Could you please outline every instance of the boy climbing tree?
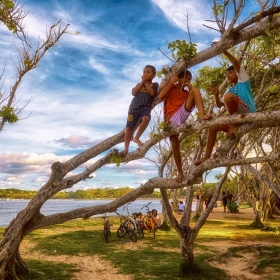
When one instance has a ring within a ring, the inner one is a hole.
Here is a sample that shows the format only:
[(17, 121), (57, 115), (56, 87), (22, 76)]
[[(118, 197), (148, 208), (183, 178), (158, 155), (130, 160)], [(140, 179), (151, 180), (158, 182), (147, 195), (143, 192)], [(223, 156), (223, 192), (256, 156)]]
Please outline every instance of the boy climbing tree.
[[(169, 121), (174, 128), (184, 123), (188, 118), (191, 114), (196, 105), (202, 120), (210, 120), (211, 116), (205, 114), (202, 97), (200, 92), (198, 88), (192, 88), (191, 82), (192, 76), (191, 72), (188, 70), (186, 70), (174, 76), (168, 84), (163, 88), (158, 97), (164, 101), (164, 120), (167, 124)], [(183, 174), (182, 164), (181, 160), (180, 147), (179, 135), (177, 134), (171, 136), (170, 139), (173, 155), (177, 169), (178, 174), (175, 180), (178, 182), (182, 182)], [(186, 86), (188, 89), (187, 91)]]
[[(236, 114), (257, 112), (256, 111), (253, 94), (252, 93), (249, 77), (243, 67), (239, 63), (235, 57), (227, 51), (223, 51), (225, 55), (233, 65), (227, 68), (226, 75), (227, 81), (233, 84), (233, 86), (228, 88), (225, 93), (221, 99), (219, 97), (219, 88), (215, 87), (211, 88), (211, 93), (214, 95), (217, 107), (220, 108), (225, 105), (230, 115)], [(217, 134), (219, 131), (223, 131), (227, 133), (227, 137), (234, 137), (238, 129), (238, 124), (233, 124), (229, 125), (225, 124), (222, 124), (209, 128), (209, 132), (207, 142), (205, 156), (201, 159), (194, 162), (195, 165), (198, 165), (210, 158), (216, 139)]]

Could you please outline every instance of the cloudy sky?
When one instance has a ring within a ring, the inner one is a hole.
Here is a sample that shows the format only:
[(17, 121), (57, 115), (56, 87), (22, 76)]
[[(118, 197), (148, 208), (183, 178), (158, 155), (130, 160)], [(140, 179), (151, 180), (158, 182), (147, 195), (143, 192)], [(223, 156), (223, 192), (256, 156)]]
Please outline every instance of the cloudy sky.
[[(65, 34), (58, 44), (47, 53), (37, 68), (26, 75), (17, 92), (18, 107), (27, 105), (22, 114), (22, 120), (14, 125), (6, 125), (0, 135), (0, 188), (16, 188), (38, 190), (50, 176), (50, 165), (56, 161), (64, 161), (103, 140), (121, 131), (125, 126), (128, 107), (132, 99), (131, 90), (140, 80), (144, 66), (151, 63), (159, 70), (162, 65), (170, 63), (158, 48), (168, 54), (167, 43), (177, 39), (188, 40), (186, 14), (192, 15), (189, 23), (192, 39), (198, 46), (199, 51), (209, 47), (211, 41), (219, 34), (204, 27), (205, 20), (213, 18), (211, 1), (205, 0), (75, 0), (21, 0), (25, 10), (29, 12), (24, 22), (30, 39), (33, 43), (39, 38), (44, 38), (46, 28), (61, 19), (63, 25), (70, 23), (69, 31), (74, 33), (79, 30), (79, 35)], [(92, 180), (78, 184), (75, 188), (120, 187), (127, 186), (136, 187), (150, 178), (157, 176), (156, 166), (150, 161), (143, 159), (131, 162), (118, 168), (114, 165), (108, 165), (95, 173)], [(6, 65), (2, 80), (3, 86), (1, 91), (8, 91), (16, 78), (11, 59), (17, 60), (14, 42), (18, 43), (17, 39), (7, 29), (4, 25), (0, 24), (0, 54), (1, 69)], [(147, 155), (154, 160), (155, 156), (151, 150)], [(142, 139), (147, 139), (149, 132), (148, 128)], [(132, 143), (129, 151), (136, 149), (136, 145)], [(201, 64), (190, 70), (194, 73)], [(124, 144), (116, 146), (120, 151)], [(159, 77), (153, 80), (161, 83)]]

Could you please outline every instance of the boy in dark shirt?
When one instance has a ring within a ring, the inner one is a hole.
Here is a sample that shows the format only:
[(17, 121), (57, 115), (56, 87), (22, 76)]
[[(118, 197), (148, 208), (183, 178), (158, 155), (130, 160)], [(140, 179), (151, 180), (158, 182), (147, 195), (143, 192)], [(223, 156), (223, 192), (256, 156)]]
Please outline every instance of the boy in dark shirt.
[(125, 155), (128, 153), (129, 147), (130, 142), (133, 136), (134, 129), (137, 124), (139, 117), (141, 121), (136, 134), (132, 141), (139, 145), (140, 147), (143, 143), (140, 141), (140, 137), (147, 127), (150, 121), (151, 117), (152, 102), (157, 93), (158, 83), (153, 83), (152, 81), (156, 74), (156, 68), (151, 65), (146, 65), (143, 71), (142, 81), (135, 86), (132, 90), (132, 94), (134, 97), (131, 103), (129, 108), (127, 121), (124, 139), (125, 147), (123, 151), (119, 154)]

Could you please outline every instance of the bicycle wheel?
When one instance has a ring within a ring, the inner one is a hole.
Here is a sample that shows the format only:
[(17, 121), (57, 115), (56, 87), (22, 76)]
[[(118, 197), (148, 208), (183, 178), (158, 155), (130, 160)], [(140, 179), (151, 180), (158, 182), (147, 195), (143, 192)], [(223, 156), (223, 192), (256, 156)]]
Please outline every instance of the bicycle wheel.
[(137, 242), (137, 237), (135, 231), (132, 229), (128, 229), (128, 232), (127, 232), (129, 236), (131, 241), (133, 242)]
[(124, 223), (124, 227), (125, 226), (129, 229), (133, 229), (131, 230), (135, 231), (135, 226), (134, 222), (133, 222), (130, 220), (126, 220)]
[(124, 237), (126, 234), (125, 228), (121, 225), (118, 229), (117, 232), (117, 236), (120, 238)]

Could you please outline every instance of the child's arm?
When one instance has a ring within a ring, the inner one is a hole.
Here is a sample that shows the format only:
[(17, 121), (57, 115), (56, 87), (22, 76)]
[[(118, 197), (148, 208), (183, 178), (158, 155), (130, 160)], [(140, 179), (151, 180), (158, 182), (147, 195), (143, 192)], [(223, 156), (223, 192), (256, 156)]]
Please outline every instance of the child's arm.
[(143, 81), (142, 82), (137, 84), (132, 90), (132, 95), (135, 96), (140, 90), (144, 84)]
[(136, 85), (132, 90), (132, 95), (134, 96), (139, 92), (143, 85), (147, 90), (147, 91), (152, 97), (156, 95), (157, 94), (153, 89), (151, 85), (149, 84), (148, 80), (150, 80), (153, 78), (146, 76), (148, 75), (143, 75), (142, 78), (142, 82)]
[(168, 86), (165, 86), (159, 94), (159, 96), (158, 94), (159, 99), (163, 100), (169, 93), (174, 84), (175, 83), (180, 80), (179, 79), (177, 76), (174, 76), (169, 82), (167, 85)]
[(224, 105), (223, 101), (222, 103), (219, 97), (219, 87), (212, 87), (210, 90), (213, 95), (214, 95), (217, 107), (220, 108), (224, 106)]
[(145, 85), (146, 88), (148, 93), (153, 97), (157, 94), (157, 91), (156, 93), (150, 83), (146, 82)]
[(239, 74), (240, 71), (240, 65), (236, 58), (231, 54), (227, 51), (222, 52), (226, 55), (229, 60), (233, 65), (235, 69)]

